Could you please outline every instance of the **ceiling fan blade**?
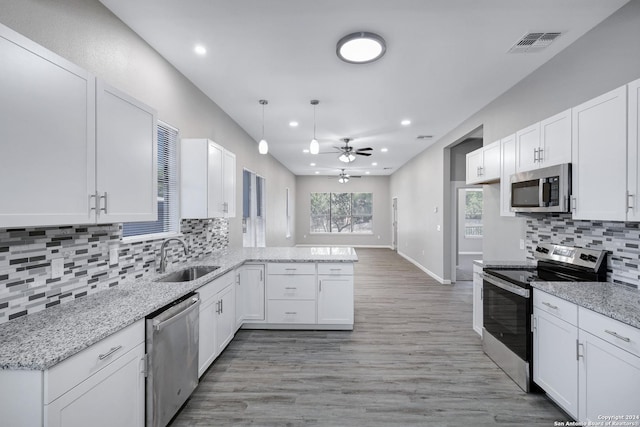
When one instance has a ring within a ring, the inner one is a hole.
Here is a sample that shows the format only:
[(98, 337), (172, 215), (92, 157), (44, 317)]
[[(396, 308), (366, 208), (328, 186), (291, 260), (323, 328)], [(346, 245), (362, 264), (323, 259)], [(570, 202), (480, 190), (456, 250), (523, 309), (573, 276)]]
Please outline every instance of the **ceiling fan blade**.
[(370, 147), (365, 147), (367, 148), (362, 148), (355, 150), (358, 151), (370, 151), (374, 150)]
[(373, 153), (357, 152), (354, 154), (365, 156), (371, 156), (372, 154)]

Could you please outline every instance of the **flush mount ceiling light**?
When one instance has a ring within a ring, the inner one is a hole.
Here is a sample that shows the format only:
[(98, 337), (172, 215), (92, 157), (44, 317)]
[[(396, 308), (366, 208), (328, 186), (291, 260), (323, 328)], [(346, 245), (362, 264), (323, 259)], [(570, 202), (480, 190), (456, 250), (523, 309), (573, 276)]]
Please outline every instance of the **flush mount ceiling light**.
[(376, 61), (384, 55), (386, 51), (386, 44), (384, 39), (380, 36), (374, 33), (366, 32), (355, 32), (340, 39), (337, 44), (336, 51), (337, 56), (345, 62), (355, 64), (363, 64)]
[(311, 154), (315, 155), (319, 154), (319, 143), (316, 138), (316, 108), (320, 101), (316, 100), (311, 100), (309, 104), (313, 105), (314, 110), (313, 133), (313, 139), (311, 140), (309, 150)]
[(265, 107), (268, 103), (268, 101), (263, 99), (258, 101), (260, 105), (261, 103), (262, 107), (262, 137), (259, 143), (258, 148), (260, 154), (267, 154), (268, 152), (268, 144), (264, 137), (264, 111)]

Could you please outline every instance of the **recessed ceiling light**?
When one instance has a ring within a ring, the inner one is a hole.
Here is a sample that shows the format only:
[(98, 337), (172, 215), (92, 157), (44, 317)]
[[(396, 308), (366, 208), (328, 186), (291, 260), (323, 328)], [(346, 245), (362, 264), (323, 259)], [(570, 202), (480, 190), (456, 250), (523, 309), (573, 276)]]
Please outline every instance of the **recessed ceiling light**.
[(376, 166), (379, 164), (376, 162), (372, 162), (371, 164), (372, 166)]
[(339, 40), (337, 44), (336, 51), (337, 56), (342, 60), (349, 63), (358, 64), (370, 63), (379, 59), (386, 53), (386, 44), (383, 38), (376, 34), (368, 32), (357, 32), (348, 35)]
[(401, 121), (401, 125), (406, 126), (410, 125), (411, 124), (411, 120), (405, 119)]
[(194, 48), (194, 52), (199, 55), (202, 56), (204, 56), (205, 55), (207, 51), (205, 47), (201, 45), (196, 45)]
[(366, 171), (365, 174), (368, 175), (371, 173), (368, 171)]
[(382, 147), (381, 152), (388, 152), (388, 149), (387, 148), (383, 148)]
[(303, 153), (309, 153), (309, 149), (303, 149)]
[(300, 124), (296, 121), (291, 121), (290, 123), (289, 121), (289, 126), (292, 127), (296, 127)]
[(312, 167), (316, 166), (316, 163), (310, 163), (311, 168)]
[(315, 174), (319, 174), (320, 172), (319, 171), (315, 171)]

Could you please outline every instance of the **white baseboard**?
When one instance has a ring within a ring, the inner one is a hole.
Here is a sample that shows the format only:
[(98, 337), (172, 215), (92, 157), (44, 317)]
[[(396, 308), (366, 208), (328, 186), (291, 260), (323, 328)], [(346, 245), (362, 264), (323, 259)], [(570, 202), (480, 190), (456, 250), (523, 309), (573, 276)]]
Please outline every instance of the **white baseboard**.
[(483, 255), (483, 252), (460, 252), (457, 254), (462, 255)]
[(413, 264), (428, 275), (438, 281), (439, 283), (444, 284), (451, 284), (451, 280), (446, 280), (437, 275), (426, 268), (419, 263), (415, 260), (407, 255), (399, 251), (397, 253), (404, 258)]
[(342, 244), (338, 245), (329, 244), (331, 245), (325, 244), (297, 244), (296, 247), (342, 247), (365, 248), (380, 248), (389, 249), (393, 250), (393, 247), (389, 245), (346, 245)]

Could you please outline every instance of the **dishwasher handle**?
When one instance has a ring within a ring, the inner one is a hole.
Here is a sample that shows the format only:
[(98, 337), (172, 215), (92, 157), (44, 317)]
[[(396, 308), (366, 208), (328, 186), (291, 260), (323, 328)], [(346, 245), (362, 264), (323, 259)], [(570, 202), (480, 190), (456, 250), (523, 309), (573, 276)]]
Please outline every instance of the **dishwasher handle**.
[(153, 328), (155, 331), (159, 331), (178, 320), (179, 320), (186, 316), (198, 308), (201, 302), (199, 296), (196, 292), (195, 294), (166, 310), (153, 319)]

